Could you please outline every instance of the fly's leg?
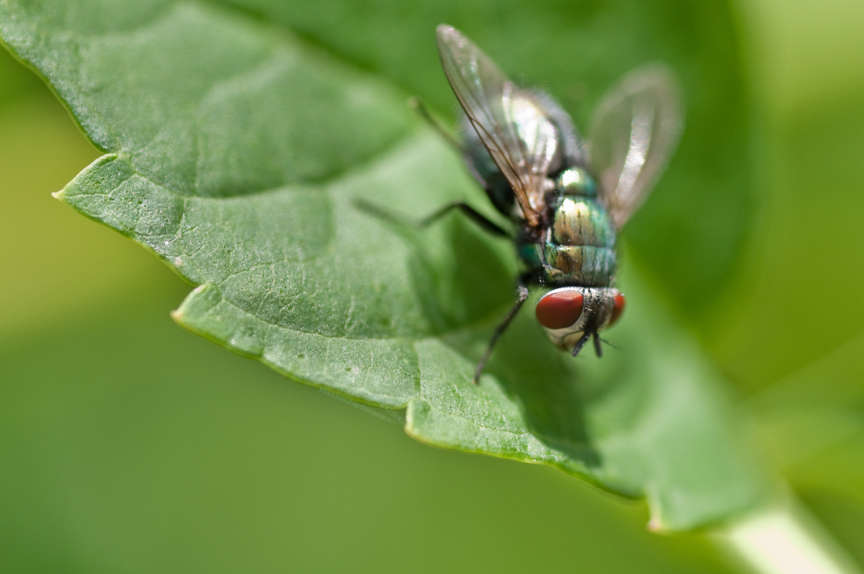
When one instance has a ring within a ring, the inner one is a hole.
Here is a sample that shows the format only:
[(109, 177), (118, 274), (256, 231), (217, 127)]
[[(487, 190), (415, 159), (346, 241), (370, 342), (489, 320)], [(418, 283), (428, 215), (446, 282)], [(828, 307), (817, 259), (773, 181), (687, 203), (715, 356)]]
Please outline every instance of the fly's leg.
[(601, 339), (598, 333), (595, 331), (593, 334), (593, 338), (595, 353), (598, 358), (602, 357), (602, 350)]
[(574, 357), (578, 356), (584, 346), (587, 342), (591, 336), (591, 332), (585, 332), (582, 336), (576, 343), (571, 351), (571, 355)]
[(445, 205), (430, 215), (422, 219), (419, 223), (422, 228), (435, 222), (448, 213), (453, 210), (458, 210), (486, 231), (495, 235), (503, 237), (512, 237), (509, 232), (477, 211), (467, 203), (460, 201), (455, 201)]
[(580, 352), (589, 339), (593, 337), (593, 342), (596, 355), (598, 358), (602, 358), (602, 347), (601, 343), (604, 342), (596, 331), (587, 331), (577, 342), (571, 352), (572, 356), (576, 357)]
[(428, 216), (419, 220), (412, 219), (407, 216), (396, 213), (358, 197), (353, 202), (358, 208), (372, 215), (390, 223), (400, 225), (408, 224), (420, 228), (424, 228), (437, 221), (452, 210), (457, 210), (487, 232), (500, 237), (512, 238), (511, 233), (476, 210), (465, 202), (457, 201), (446, 204)]
[[(465, 156), (466, 152), (460, 142), (432, 116), (425, 104), (419, 98), (413, 97), (410, 101), (410, 105), (414, 108), (423, 120), (427, 122), (432, 129), (460, 156)], [(487, 183), (470, 161), (465, 161), (467, 168), (473, 177), (482, 188), (488, 189)]]
[(527, 286), (525, 285), (524, 278), (520, 278), (517, 288), (517, 297), (515, 302), (502, 322), (496, 327), (484, 353), (476, 367), (472, 383), (477, 384), (486, 364), (491, 356), (495, 345), (501, 336), (506, 330), (521, 308), (528, 297), (529, 293)]
[(457, 153), (462, 154), (463, 150), (461, 145), (456, 138), (439, 123), (431, 114), (426, 106), (419, 98), (413, 97), (410, 101), (411, 107), (429, 124), (431, 128), (439, 134)]

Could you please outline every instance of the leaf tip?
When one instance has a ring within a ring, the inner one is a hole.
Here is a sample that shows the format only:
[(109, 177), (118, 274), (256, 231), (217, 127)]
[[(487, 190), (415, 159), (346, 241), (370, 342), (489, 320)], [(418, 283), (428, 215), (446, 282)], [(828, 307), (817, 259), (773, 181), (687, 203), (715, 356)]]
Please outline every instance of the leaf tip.
[(182, 325), (184, 322), (184, 314), (181, 306), (180, 308), (171, 311), (170, 314), (171, 319), (177, 323)]
[(52, 193), (51, 192), (51, 196), (58, 200), (63, 201), (65, 201), (65, 196), (66, 188), (64, 187), (65, 188), (59, 190)]
[(659, 533), (665, 530), (660, 519), (657, 515), (651, 516), (647, 525), (648, 531), (654, 533)]

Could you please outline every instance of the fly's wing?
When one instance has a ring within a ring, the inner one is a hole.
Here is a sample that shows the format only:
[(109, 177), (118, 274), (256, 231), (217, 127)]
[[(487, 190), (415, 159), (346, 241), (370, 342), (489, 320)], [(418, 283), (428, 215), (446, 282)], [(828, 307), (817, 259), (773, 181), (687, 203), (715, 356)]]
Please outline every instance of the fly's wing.
[(590, 165), (600, 178), (603, 197), (615, 226), (619, 229), (644, 201), (677, 145), (682, 127), (682, 117), (679, 89), (673, 73), (663, 66), (654, 65), (632, 71), (605, 96), (595, 113), (589, 135)]
[(457, 30), (447, 25), (440, 25), (437, 29), (438, 48), (446, 76), (468, 119), (496, 164), (510, 184), (528, 225), (537, 225), (542, 208), (543, 186), (550, 167), (557, 156), (559, 135), (554, 125), (538, 106), (531, 103), (533, 99), (528, 92), (520, 89), (508, 79), (492, 60)]

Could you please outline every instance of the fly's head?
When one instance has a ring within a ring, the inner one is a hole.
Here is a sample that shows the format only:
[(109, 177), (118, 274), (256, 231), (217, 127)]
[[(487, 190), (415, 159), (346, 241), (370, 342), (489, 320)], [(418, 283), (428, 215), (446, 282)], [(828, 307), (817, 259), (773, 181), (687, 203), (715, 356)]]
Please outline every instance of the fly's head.
[(625, 298), (617, 289), (610, 287), (580, 287), (573, 286), (556, 288), (546, 293), (538, 302), (535, 309), (537, 320), (544, 328), (551, 341), (561, 348), (570, 351), (575, 357), (593, 335), (596, 353), (601, 354), (600, 340), (598, 332), (614, 324), (619, 318), (625, 306)]

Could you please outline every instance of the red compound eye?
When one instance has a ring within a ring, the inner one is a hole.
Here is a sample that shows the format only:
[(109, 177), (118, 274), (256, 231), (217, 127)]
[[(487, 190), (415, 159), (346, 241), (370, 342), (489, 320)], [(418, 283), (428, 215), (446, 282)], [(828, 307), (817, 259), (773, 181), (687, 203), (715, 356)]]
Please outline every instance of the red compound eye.
[(583, 306), (583, 295), (577, 291), (571, 290), (553, 292), (546, 295), (539, 301), (535, 309), (537, 320), (545, 327), (551, 329), (558, 329), (570, 326), (578, 320), (582, 312)]
[(614, 296), (614, 305), (611, 317), (608, 326), (611, 326), (617, 322), (623, 312), (626, 305), (626, 301), (624, 296), (620, 293)]

